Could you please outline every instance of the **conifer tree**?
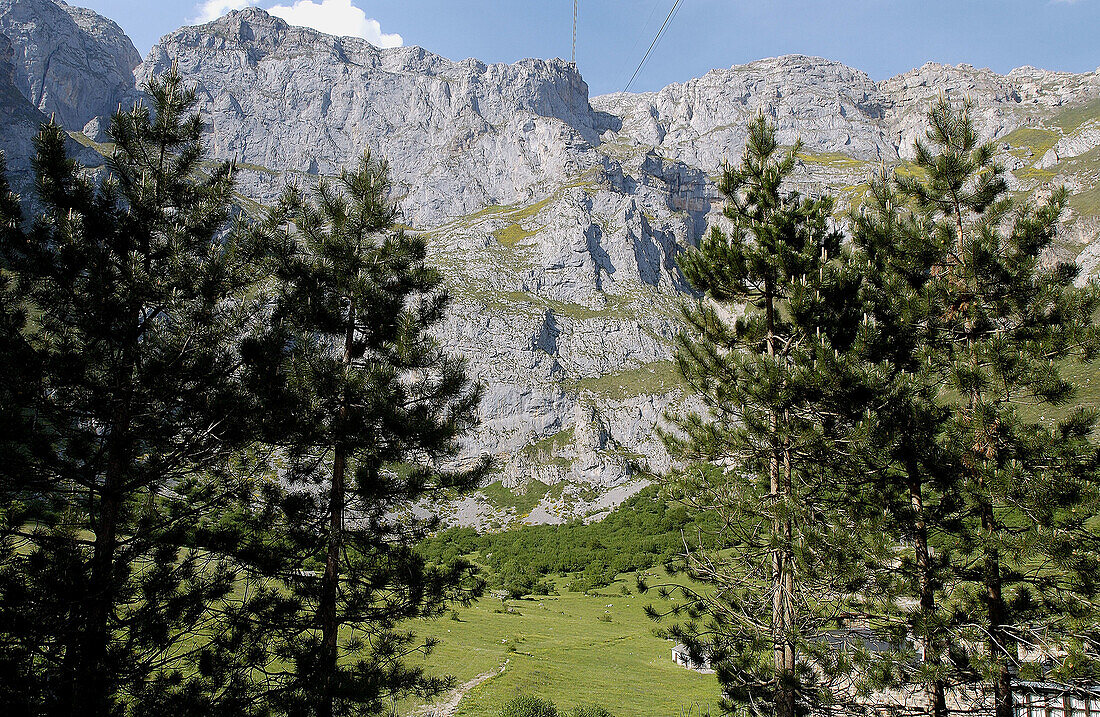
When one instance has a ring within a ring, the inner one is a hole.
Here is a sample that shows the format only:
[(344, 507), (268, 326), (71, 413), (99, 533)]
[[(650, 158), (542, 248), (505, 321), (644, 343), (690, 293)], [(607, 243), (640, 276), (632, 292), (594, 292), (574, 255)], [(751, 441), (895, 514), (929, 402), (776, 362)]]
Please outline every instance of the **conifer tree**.
[[(32, 434), (33, 414), (29, 409), (38, 386), (37, 362), (24, 337), (28, 320), (26, 308), (21, 301), (11, 267), (0, 262), (0, 368), (4, 373), (0, 386), (0, 456), (0, 489), (4, 498), (0, 505), (0, 585), (8, 585), (18, 581), (21, 565), (16, 548), (16, 530), (24, 524), (25, 509), (8, 489), (25, 480), (29, 457), (33, 451), (29, 438)], [(34, 689), (32, 670), (34, 644), (20, 643), (8, 637), (0, 651), (0, 706), (12, 712), (30, 714), (41, 700), (40, 691)], [(23, 220), (19, 198), (11, 192), (7, 179), (4, 157), (0, 152), (0, 245), (17, 241)], [(9, 599), (0, 600), (0, 625), (9, 626), (9, 636), (24, 617)]]
[(115, 116), (110, 131), (116, 148), (102, 181), (89, 177), (65, 153), (66, 134), (57, 125), (44, 126), (36, 141), (36, 191), (42, 212), (23, 226), (8, 199), (0, 208), (0, 282), (12, 282), (19, 303), (4, 310), (4, 377), (24, 369), (14, 362), (29, 359), (34, 371), (32, 389), (20, 395), (19, 472), (3, 476), (4, 529), (0, 575), (0, 651), (23, 658), (15, 670), (35, 714), (138, 714), (176, 697), (199, 713), (209, 713), (227, 685), (213, 667), (202, 637), (218, 633), (210, 607), (231, 592), (234, 572), (225, 560), (180, 548), (196, 515), (217, 510), (229, 496), (217, 473), (230, 454), (250, 440), (251, 413), (237, 383), (240, 366), (237, 345), (257, 307), (245, 297), (256, 279), (250, 255), (228, 233), (233, 172), (229, 163), (204, 167), (199, 116), (189, 113), (195, 99), (175, 71), (147, 87), (152, 103)]
[(835, 264), (841, 237), (831, 226), (830, 199), (806, 199), (782, 186), (793, 170), (800, 145), (781, 152), (772, 126), (760, 115), (752, 121), (741, 166), (724, 168), (720, 183), (729, 231), (714, 227), (698, 248), (678, 260), (684, 276), (707, 297), (684, 308), (688, 328), (681, 338), (677, 356), (681, 372), (706, 405), (707, 412), (674, 416), (674, 429), (664, 434), (666, 445), (682, 465), (666, 478), (673, 495), (718, 517), (721, 531), (685, 554), (687, 575), (714, 586), (714, 592), (684, 589), (689, 620), (668, 630), (699, 656), (713, 659), (731, 712), (792, 717), (833, 700), (827, 681), (845, 671), (844, 661), (835, 659), (823, 632), (838, 615), (853, 609), (865, 573), (857, 556), (875, 549), (844, 504), (830, 500), (836, 481), (827, 397), (832, 393), (830, 364), (841, 362), (859, 324), (844, 300), (854, 289)]
[[(5, 370), (4, 380), (0, 384), (0, 453), (6, 457), (0, 464), (0, 485), (5, 485), (21, 476), (26, 469), (30, 448), (28, 438), (32, 434), (33, 416), (29, 408), (39, 384), (35, 355), (24, 338), (28, 320), (27, 308), (21, 299), (13, 270), (0, 254), (0, 301), (0, 364)], [(11, 245), (20, 241), (23, 219), (19, 197), (12, 192), (7, 179), (5, 156), (0, 151), (0, 245)]]
[[(938, 318), (930, 309), (937, 268), (943, 261), (943, 247), (929, 237), (926, 225), (908, 209), (885, 171), (872, 179), (866, 204), (851, 217), (853, 242), (847, 257), (850, 271), (860, 275), (859, 300), (866, 319), (852, 348), (854, 368), (837, 398), (856, 420), (852, 425), (848, 454), (862, 479), (848, 484), (854, 502), (889, 516), (888, 532), (909, 549), (889, 570), (900, 575), (901, 585), (882, 584), (885, 616), (896, 612), (896, 598), (915, 598), (915, 608), (904, 612), (904, 621), (881, 621), (880, 628), (900, 643), (910, 636), (918, 643), (919, 661), (904, 655), (895, 665), (900, 673), (889, 676), (903, 685), (917, 684), (924, 692), (929, 712), (936, 717), (947, 717), (947, 686), (952, 682), (946, 609), (938, 593), (949, 579), (949, 555), (943, 551), (943, 536), (950, 526), (943, 516), (943, 499), (951, 495), (957, 478), (955, 461), (939, 444), (948, 413), (938, 400), (942, 381), (929, 360), (933, 345), (940, 340)], [(942, 548), (935, 555), (933, 542)]]
[(487, 467), (485, 460), (457, 466), (463, 435), (475, 425), (481, 389), (468, 378), (463, 361), (447, 353), (430, 332), (443, 317), (448, 302), (439, 272), (427, 265), (425, 239), (396, 229), (387, 165), (365, 155), (354, 170), (344, 170), (336, 184), (321, 180), (310, 199), (290, 188), (268, 219), (281, 247), (276, 260), (277, 300), (270, 334), (250, 350), (269, 394), (269, 413), (286, 418), (270, 428), (285, 457), (282, 495), (272, 531), (278, 536), (266, 558), (279, 567), (290, 600), (277, 601), (265, 627), (273, 637), (273, 657), (288, 664), (266, 691), (276, 712), (298, 715), (378, 714), (388, 700), (412, 693), (430, 696), (449, 683), (405, 662), (408, 653), (430, 649), (432, 641), (419, 641), (402, 623), (412, 618), (436, 616), (452, 601), (474, 597), (482, 586), (462, 561), (444, 569), (430, 566), (413, 549), (438, 523), (436, 518), (419, 518), (407, 508), (418, 499), (476, 488)]
[[(942, 98), (930, 109), (927, 141), (916, 143), (916, 172), (895, 179), (900, 194), (912, 201), (916, 213), (908, 230), (897, 231), (906, 220), (857, 231), (857, 242), (895, 268), (877, 264), (888, 275), (919, 276), (924, 348), (902, 354), (925, 359), (921, 374), (943, 385), (936, 402), (944, 409), (942, 423), (931, 432), (914, 432), (920, 443), (904, 447), (921, 461), (911, 474), (924, 474), (939, 496), (938, 511), (924, 516), (939, 534), (944, 551), (938, 568), (917, 570), (923, 580), (938, 571), (948, 620), (921, 584), (922, 638), (937, 662), (959, 679), (984, 679), (992, 688), (996, 717), (1013, 715), (1012, 683), (1018, 674), (1042, 675), (1039, 666), (1019, 648), (1048, 652), (1053, 646), (1081, 656), (1080, 638), (1071, 627), (1094, 613), (1097, 558), (1085, 518), (1095, 512), (1097, 454), (1089, 440), (1096, 418), (1094, 410), (1070, 409), (1075, 387), (1061, 375), (1063, 363), (1073, 356), (1091, 361), (1097, 348), (1093, 318), (1100, 299), (1095, 286), (1075, 290), (1076, 265), (1045, 262), (1067, 194), (1058, 189), (1042, 204), (1012, 201), (991, 144), (978, 142), (968, 102), (958, 109)], [(919, 225), (924, 247), (910, 232)], [(1069, 677), (1071, 658), (1058, 672)], [(890, 301), (877, 303), (879, 316)], [(914, 295), (904, 287), (897, 296)]]
[(899, 187), (933, 223), (936, 243), (949, 248), (937, 279), (934, 308), (943, 325), (933, 359), (951, 392), (944, 444), (960, 458), (962, 470), (958, 510), (960, 574), (972, 587), (963, 592), (962, 608), (985, 638), (985, 653), (974, 657), (975, 666), (992, 681), (996, 717), (1013, 715), (1012, 682), (1020, 667), (1019, 648), (1071, 637), (1057, 634), (1064, 618), (1088, 609), (1095, 595), (1096, 554), (1080, 542), (1086, 534), (1084, 520), (1095, 509), (1096, 450), (1087, 440), (1097, 420), (1094, 410), (1074, 409), (1059, 419), (1043, 416), (1054, 407), (1070, 405), (1076, 389), (1061, 373), (1061, 361), (1072, 355), (1093, 358), (1097, 337), (1093, 318), (1100, 300), (1095, 284), (1084, 291), (1073, 288), (1079, 269), (1072, 263), (1045, 264), (1043, 254), (1052, 244), (1067, 195), (1061, 188), (1039, 205), (1011, 200), (991, 143), (979, 143), (968, 102), (956, 110), (943, 97), (930, 110), (927, 142), (917, 142), (915, 164), (925, 174), (899, 178)]

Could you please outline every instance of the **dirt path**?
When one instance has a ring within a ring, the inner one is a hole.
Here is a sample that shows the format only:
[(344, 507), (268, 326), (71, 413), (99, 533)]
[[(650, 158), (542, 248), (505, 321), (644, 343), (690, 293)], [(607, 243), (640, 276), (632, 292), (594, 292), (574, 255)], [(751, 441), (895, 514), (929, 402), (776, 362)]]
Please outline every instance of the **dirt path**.
[(454, 713), (464, 696), (472, 689), (484, 682), (503, 673), (511, 658), (505, 660), (497, 670), (483, 673), (460, 685), (447, 694), (446, 698), (442, 702), (419, 706), (408, 713), (409, 717), (451, 717)]

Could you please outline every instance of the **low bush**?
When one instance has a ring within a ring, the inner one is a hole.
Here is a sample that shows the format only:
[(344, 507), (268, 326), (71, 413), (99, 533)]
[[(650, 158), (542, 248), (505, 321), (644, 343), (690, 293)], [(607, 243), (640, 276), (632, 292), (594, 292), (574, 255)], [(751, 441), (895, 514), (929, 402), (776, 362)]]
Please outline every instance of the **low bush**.
[(540, 698), (532, 695), (524, 694), (516, 697), (505, 705), (500, 712), (501, 717), (559, 717), (559, 712), (552, 701)]
[(570, 717), (613, 717), (612, 713), (605, 707), (599, 704), (591, 704), (587, 705), (577, 705), (570, 713)]

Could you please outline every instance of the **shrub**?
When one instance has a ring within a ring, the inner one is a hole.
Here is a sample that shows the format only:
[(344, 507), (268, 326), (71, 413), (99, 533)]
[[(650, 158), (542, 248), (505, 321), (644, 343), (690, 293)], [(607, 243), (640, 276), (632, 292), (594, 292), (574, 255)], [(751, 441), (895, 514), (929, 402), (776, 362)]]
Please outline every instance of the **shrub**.
[(600, 704), (590, 704), (588, 705), (579, 705), (573, 708), (569, 717), (613, 717), (612, 713), (605, 707)]
[(516, 599), (528, 595), (549, 595), (556, 594), (556, 590), (552, 581), (543, 578), (535, 571), (525, 566), (520, 565), (518, 561), (512, 561), (503, 568), (499, 577), (499, 587), (511, 598)]
[(504, 706), (501, 711), (501, 717), (559, 717), (558, 710), (552, 701), (544, 699), (531, 695), (524, 694), (516, 697)]

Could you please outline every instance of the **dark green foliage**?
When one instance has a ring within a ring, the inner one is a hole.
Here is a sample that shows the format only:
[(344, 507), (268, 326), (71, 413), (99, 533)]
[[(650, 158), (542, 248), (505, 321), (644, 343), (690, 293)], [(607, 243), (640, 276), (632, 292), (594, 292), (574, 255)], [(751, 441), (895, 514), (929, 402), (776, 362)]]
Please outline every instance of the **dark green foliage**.
[[(917, 143), (918, 174), (890, 181), (882, 176), (872, 183), (872, 200), (855, 220), (851, 268), (864, 274), (859, 293), (867, 317), (855, 346), (861, 365), (852, 374), (852, 410), (863, 413), (850, 437), (876, 499), (866, 505), (888, 515), (890, 532), (906, 545), (904, 558), (879, 575), (886, 600), (883, 630), (917, 638), (926, 654), (923, 663), (895, 663), (896, 674), (878, 676), (924, 686), (938, 715), (947, 714), (942, 694), (960, 683), (984, 682), (994, 696), (997, 715), (1012, 715), (1012, 681), (1016, 675), (1088, 679), (1095, 669), (1082, 652), (1096, 614), (1096, 541), (1088, 518), (1096, 513), (1097, 451), (1090, 439), (1097, 418), (1092, 411), (1058, 409), (1071, 404), (1075, 388), (1059, 374), (1066, 361), (1094, 359), (1097, 349), (1095, 317), (1100, 301), (1096, 284), (1075, 290), (1076, 266), (1046, 261), (1066, 196), (1058, 189), (1039, 205), (1011, 200), (991, 144), (979, 143), (967, 103), (958, 109), (942, 98), (930, 111), (927, 141)], [(1046, 675), (1039, 663), (1063, 649), (1077, 655)]]
[(556, 594), (556, 590), (552, 581), (541, 578), (539, 574), (522, 563), (514, 561), (505, 565), (497, 576), (497, 581), (501, 589), (512, 598), (520, 598), (526, 595), (547, 595)]
[(855, 282), (838, 260), (841, 236), (830, 225), (830, 199), (807, 199), (783, 188), (800, 145), (781, 153), (772, 127), (761, 116), (752, 121), (742, 164), (724, 168), (719, 188), (727, 201), (728, 231), (714, 227), (697, 248), (678, 260), (687, 280), (707, 297), (685, 306), (686, 329), (676, 354), (681, 373), (706, 405), (706, 412), (672, 416), (674, 429), (664, 435), (666, 446), (681, 463), (664, 481), (672, 496), (687, 503), (695, 513), (712, 514), (719, 526), (709, 545), (690, 546), (680, 565), (691, 578), (713, 586), (713, 590), (679, 589), (688, 600), (672, 612), (685, 619), (666, 631), (697, 655), (711, 657), (725, 694), (724, 708), (731, 712), (793, 716), (832, 700), (827, 647), (820, 634), (841, 613), (861, 610), (859, 596), (868, 577), (865, 562), (884, 551), (884, 537), (864, 515), (842, 498), (838, 489), (847, 468), (838, 458), (844, 451), (833, 440), (837, 415), (831, 402), (860, 322), (853, 297)]
[(576, 520), (562, 525), (521, 526), (502, 533), (479, 534), (471, 528), (451, 528), (438, 532), (420, 543), (418, 550), (433, 563), (446, 564), (458, 558), (471, 555), (489, 570), (489, 580), (494, 587), (504, 587), (503, 576), (517, 570), (529, 576), (578, 574), (568, 588), (572, 590), (585, 591), (609, 585), (621, 573), (643, 570), (664, 564), (678, 554), (683, 544), (682, 531), (695, 536), (709, 518), (705, 516), (696, 517), (702, 521), (697, 525), (684, 506), (660, 498), (657, 487), (649, 487), (629, 499), (601, 521), (588, 524)]
[[(852, 217), (853, 244), (846, 258), (848, 271), (861, 277), (858, 295), (865, 316), (852, 347), (853, 362), (837, 398), (838, 409), (849, 415), (848, 452), (854, 468), (844, 486), (856, 507), (886, 517), (886, 529), (900, 544), (893, 560), (880, 565), (874, 592), (867, 597), (880, 600), (874, 611), (887, 617), (878, 622), (877, 629), (900, 645), (908, 637), (914, 639), (924, 659), (914, 660), (911, 655), (887, 656), (886, 663), (869, 669), (871, 686), (920, 685), (935, 715), (947, 714), (946, 690), (958, 677), (948, 659), (947, 616), (936, 594), (949, 582), (950, 552), (943, 548), (946, 525), (942, 500), (957, 476), (957, 464), (937, 442), (949, 414), (938, 399), (943, 384), (930, 359), (939, 324), (930, 308), (943, 247), (930, 239), (923, 220), (903, 210), (907, 203), (884, 173), (871, 180), (870, 198), (859, 215)], [(915, 599), (916, 609), (898, 610), (896, 599)]]
[[(41, 449), (30, 445), (28, 439), (33, 433), (34, 415), (28, 407), (33, 403), (39, 382), (40, 364), (31, 345), (24, 338), (28, 326), (30, 307), (22, 300), (14, 271), (19, 267), (11, 264), (12, 259), (0, 252), (0, 365), (6, 371), (0, 386), (0, 454), (5, 457), (0, 463), (0, 482), (25, 480), (31, 453)], [(17, 246), (22, 240), (21, 228), (23, 217), (18, 197), (11, 192), (6, 175), (6, 161), (0, 151), (0, 246)]]
[(527, 694), (523, 694), (516, 697), (507, 703), (501, 710), (500, 717), (559, 717), (559, 712), (552, 701)]
[(1074, 398), (1074, 386), (1060, 375), (1060, 362), (1072, 356), (1092, 360), (1099, 346), (1094, 317), (1100, 306), (1100, 291), (1095, 284), (1075, 290), (1076, 265), (1045, 263), (1067, 195), (1061, 188), (1039, 205), (1011, 200), (990, 146), (977, 143), (968, 104), (957, 110), (941, 99), (930, 112), (929, 146), (918, 145), (917, 162), (928, 178), (899, 182), (900, 191), (913, 199), (941, 254), (929, 309), (938, 326), (931, 348), (931, 365), (943, 381), (948, 415), (940, 443), (958, 464), (957, 483), (944, 501), (955, 562), (955, 609), (967, 617), (958, 628), (962, 639), (985, 644), (983, 651), (970, 650), (963, 659), (995, 688), (997, 717), (1012, 715), (1011, 679), (1021, 668), (1016, 645), (1048, 646), (1075, 640), (1071, 624), (1093, 615), (1098, 561), (1086, 521), (1096, 510), (1097, 448), (1088, 440), (1097, 419), (1094, 411), (1080, 409), (1059, 420), (1036, 418), (1031, 406), (1064, 406)]
[(210, 610), (230, 593), (236, 576), (226, 559), (178, 548), (197, 515), (221, 511), (232, 499), (233, 481), (223, 471), (229, 456), (251, 439), (253, 422), (241, 385), (238, 343), (260, 307), (246, 298), (256, 280), (252, 251), (233, 231), (230, 219), (232, 168), (228, 163), (204, 169), (199, 117), (189, 114), (195, 97), (174, 72), (148, 86), (153, 105), (115, 116), (110, 130), (116, 146), (105, 180), (94, 182), (65, 154), (66, 134), (55, 125), (44, 126), (36, 140), (36, 189), (42, 213), (19, 225), (18, 207), (5, 192), (0, 209), (0, 291), (4, 294), (0, 356), (5, 374), (3, 421), (6, 442), (2, 489), (3, 523), (0, 539), (0, 641), (7, 698), (16, 693), (29, 713), (111, 715), (134, 711), (155, 683), (158, 704), (179, 713), (210, 713), (239, 699), (233, 671), (214, 667), (224, 653), (205, 637), (219, 632), (227, 644), (239, 635)]
[(431, 333), (448, 305), (439, 274), (427, 264), (424, 238), (395, 229), (387, 166), (364, 156), (355, 170), (345, 170), (336, 184), (321, 182), (309, 199), (289, 189), (266, 222), (274, 244), (274, 306), (269, 332), (244, 348), (270, 420), (265, 439), (278, 448), (279, 482), (271, 481), (257, 498), (251, 534), (263, 536), (263, 545), (247, 540), (235, 552), (256, 570), (255, 588), (271, 663), (280, 667), (260, 685), (273, 710), (292, 715), (376, 714), (392, 699), (414, 693), (427, 698), (450, 684), (405, 661), (407, 654), (431, 650), (432, 641), (419, 641), (406, 626), (409, 619), (440, 616), (455, 602), (480, 595), (481, 584), (462, 560), (434, 567), (412, 548), (439, 524), (406, 512), (412, 502), (427, 496), (455, 495), (477, 486), (488, 466), (484, 460), (457, 467), (462, 435), (474, 425), (481, 389), (467, 377), (463, 362), (444, 351)]

